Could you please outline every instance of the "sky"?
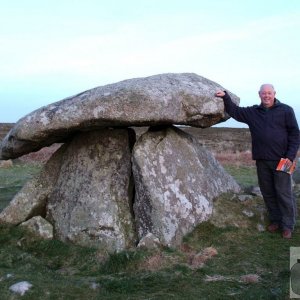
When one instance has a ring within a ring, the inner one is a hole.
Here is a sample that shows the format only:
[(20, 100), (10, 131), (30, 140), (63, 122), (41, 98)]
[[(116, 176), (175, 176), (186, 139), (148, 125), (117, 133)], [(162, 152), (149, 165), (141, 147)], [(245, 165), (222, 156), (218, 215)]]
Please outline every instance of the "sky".
[[(278, 99), (294, 108), (298, 122), (300, 121), (300, 0), (254, 0), (250, 1), (232, 0), (93, 0), (25, 0), (0, 0), (0, 123), (9, 122), (16, 122), (25, 115), (41, 107), (92, 88), (127, 79), (165, 73), (195, 73), (218, 83), (241, 98), (240, 106), (250, 106), (259, 103), (258, 91), (261, 84), (272, 83), (275, 87)], [(219, 126), (225, 127), (244, 127), (246, 126), (231, 119)]]

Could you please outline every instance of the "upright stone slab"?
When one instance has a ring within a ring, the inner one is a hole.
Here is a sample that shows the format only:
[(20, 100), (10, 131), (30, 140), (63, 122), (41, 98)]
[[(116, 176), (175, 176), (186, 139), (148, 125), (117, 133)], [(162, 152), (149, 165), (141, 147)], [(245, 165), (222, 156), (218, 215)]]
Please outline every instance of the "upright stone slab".
[(59, 174), (63, 156), (65, 149), (65, 145), (62, 145), (51, 157), (43, 167), (40, 173), (26, 183), (18, 193), (14, 197), (8, 205), (0, 214), (0, 223), (19, 224), (35, 216), (45, 216), (46, 212), (46, 205), (49, 194), (53, 191), (55, 185)]
[(136, 190), (134, 209), (139, 240), (151, 232), (165, 245), (176, 246), (180, 244), (183, 236), (194, 229), (196, 225), (206, 220), (211, 216), (213, 207), (213, 199), (223, 193), (229, 191), (238, 192), (240, 188), (234, 180), (205, 148), (199, 145), (197, 141), (190, 135), (175, 127), (167, 127), (167, 128), (149, 131), (142, 135), (135, 144), (133, 152), (133, 171)]
[(49, 198), (47, 210), (47, 218), (54, 226), (56, 237), (63, 241), (67, 241), (86, 246), (93, 246), (108, 252), (119, 251), (132, 246), (135, 241), (130, 204), (132, 198), (131, 169), (131, 138), (134, 131), (125, 129), (106, 129), (78, 134), (69, 144), (64, 157), (56, 187)]

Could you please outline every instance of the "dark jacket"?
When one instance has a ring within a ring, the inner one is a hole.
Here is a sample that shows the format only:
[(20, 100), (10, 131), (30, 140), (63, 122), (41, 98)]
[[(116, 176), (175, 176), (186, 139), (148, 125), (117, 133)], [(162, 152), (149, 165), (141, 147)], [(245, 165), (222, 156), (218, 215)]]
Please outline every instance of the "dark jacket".
[(252, 156), (254, 160), (278, 160), (282, 157), (294, 160), (298, 151), (300, 138), (299, 129), (293, 109), (289, 106), (280, 102), (278, 99), (275, 99), (275, 103), (271, 108), (267, 109), (260, 105), (256, 105), (249, 107), (238, 107), (232, 100), (226, 91), (223, 99), (226, 111), (231, 117), (240, 122), (246, 123), (249, 127), (252, 139)]

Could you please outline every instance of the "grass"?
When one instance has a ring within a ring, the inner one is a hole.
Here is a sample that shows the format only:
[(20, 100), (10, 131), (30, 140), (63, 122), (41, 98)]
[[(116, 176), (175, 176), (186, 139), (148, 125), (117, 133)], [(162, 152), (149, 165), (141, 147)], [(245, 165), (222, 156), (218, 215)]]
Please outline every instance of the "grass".
[(252, 186), (257, 186), (258, 184), (256, 173), (256, 167), (254, 166), (241, 166), (225, 165), (224, 168), (228, 173), (232, 175), (235, 179), (241, 186), (243, 188), (244, 188)]
[[(300, 245), (300, 235), (299, 222), (292, 240), (283, 240), (279, 234), (260, 232), (256, 229), (256, 224), (261, 221), (261, 199), (255, 198), (241, 202), (228, 193), (217, 199), (216, 207), (223, 208), (218, 211), (227, 218), (222, 226), (208, 222), (202, 223), (191, 233), (185, 237), (183, 249), (164, 248), (150, 251), (140, 250), (125, 251), (104, 257), (95, 249), (66, 244), (56, 240), (47, 241), (40, 240), (18, 227), (0, 226), (0, 299), (17, 299), (21, 298), (8, 290), (11, 285), (20, 281), (29, 281), (33, 286), (21, 299), (154, 299), (289, 299), (289, 249)], [(3, 176), (1, 172), (1, 186), (20, 185), (37, 171), (38, 167), (22, 165), (14, 170), (6, 170), (8, 176)], [(251, 170), (239, 166), (226, 169), (244, 186), (255, 183), (255, 173)], [(217, 250), (218, 254), (197, 267), (193, 267), (190, 260), (192, 253), (198, 253), (209, 246)], [(258, 283), (243, 282), (241, 275), (254, 274), (259, 276)], [(241, 212), (246, 209), (251, 209), (254, 213), (253, 217), (246, 217)]]
[(40, 171), (41, 167), (41, 164), (33, 163), (28, 164), (20, 163), (14, 163), (13, 167), (7, 168), (0, 168), (0, 212), (6, 206), (13, 197), (21, 188), (24, 184), (27, 181)]

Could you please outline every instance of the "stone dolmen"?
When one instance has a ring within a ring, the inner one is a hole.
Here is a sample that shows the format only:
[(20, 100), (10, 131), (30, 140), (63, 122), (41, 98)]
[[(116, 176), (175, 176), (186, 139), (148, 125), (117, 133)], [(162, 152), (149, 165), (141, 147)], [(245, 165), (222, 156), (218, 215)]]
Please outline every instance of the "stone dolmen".
[[(25, 226), (38, 231), (41, 236), (98, 248), (106, 252), (114, 252), (134, 247), (150, 234), (163, 245), (174, 247), (180, 245), (183, 237), (200, 223), (209, 219), (213, 210), (213, 199), (227, 191), (239, 192), (239, 186), (215, 159), (209, 151), (203, 147), (190, 135), (179, 128), (183, 125), (205, 128), (229, 119), (224, 110), (223, 101), (214, 97), (215, 91), (222, 88), (219, 84), (192, 73), (164, 74), (141, 78), (131, 79), (108, 85), (95, 88), (40, 108), (19, 120), (2, 141), (0, 149), (0, 159), (12, 159), (56, 143), (63, 143), (43, 167), (40, 174), (27, 183), (0, 214), (0, 222)], [(137, 138), (134, 127), (147, 126), (148, 130)], [(230, 92), (233, 100), (239, 104), (239, 98)]]

